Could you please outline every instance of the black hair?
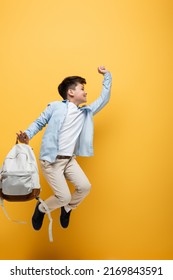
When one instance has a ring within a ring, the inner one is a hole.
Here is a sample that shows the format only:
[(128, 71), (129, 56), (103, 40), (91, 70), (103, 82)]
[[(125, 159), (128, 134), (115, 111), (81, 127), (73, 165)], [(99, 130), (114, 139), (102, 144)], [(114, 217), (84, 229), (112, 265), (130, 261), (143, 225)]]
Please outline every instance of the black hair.
[(79, 76), (70, 76), (68, 77), (67, 77), (60, 83), (58, 87), (58, 91), (62, 98), (65, 100), (67, 99), (67, 92), (69, 88), (70, 88), (74, 89), (75, 87), (78, 83), (82, 84), (86, 84), (86, 80), (83, 78)]

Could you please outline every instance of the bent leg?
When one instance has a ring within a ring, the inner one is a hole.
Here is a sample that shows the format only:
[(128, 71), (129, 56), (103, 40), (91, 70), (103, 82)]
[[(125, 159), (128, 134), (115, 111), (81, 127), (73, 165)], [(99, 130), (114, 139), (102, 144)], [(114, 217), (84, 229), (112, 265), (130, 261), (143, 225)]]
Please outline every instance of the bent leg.
[(75, 189), (71, 197), (71, 200), (65, 208), (68, 211), (77, 207), (83, 200), (88, 194), (91, 188), (91, 185), (87, 177), (82, 169), (74, 157), (73, 157), (66, 167), (65, 170), (65, 174), (64, 172), (65, 178), (66, 178), (74, 185)]
[[(45, 178), (52, 189), (54, 193), (55, 194), (51, 196), (45, 200), (45, 202), (49, 209), (52, 211), (63, 206), (68, 204), (71, 200), (71, 194), (69, 190), (68, 185), (64, 176), (64, 170), (69, 160), (65, 159), (57, 159), (55, 163), (51, 164), (49, 162), (45, 161), (40, 161), (42, 170)], [(43, 212), (46, 212), (41, 204), (39, 209)]]

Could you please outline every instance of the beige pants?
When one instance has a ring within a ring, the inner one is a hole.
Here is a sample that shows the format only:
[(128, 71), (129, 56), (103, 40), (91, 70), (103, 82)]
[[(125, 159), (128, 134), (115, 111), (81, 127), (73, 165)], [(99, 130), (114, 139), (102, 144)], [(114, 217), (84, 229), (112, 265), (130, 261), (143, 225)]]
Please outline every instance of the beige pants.
[[(45, 202), (50, 210), (52, 211), (63, 206), (65, 206), (66, 211), (76, 208), (80, 203), (87, 195), (90, 191), (91, 185), (88, 179), (74, 157), (70, 159), (56, 159), (55, 163), (50, 163), (47, 161), (40, 161), (42, 170), (45, 177), (47, 181), (51, 187), (55, 195), (50, 196)], [(71, 194), (66, 179), (72, 183), (75, 187), (75, 191)], [(40, 204), (40, 210), (45, 212), (44, 208)]]

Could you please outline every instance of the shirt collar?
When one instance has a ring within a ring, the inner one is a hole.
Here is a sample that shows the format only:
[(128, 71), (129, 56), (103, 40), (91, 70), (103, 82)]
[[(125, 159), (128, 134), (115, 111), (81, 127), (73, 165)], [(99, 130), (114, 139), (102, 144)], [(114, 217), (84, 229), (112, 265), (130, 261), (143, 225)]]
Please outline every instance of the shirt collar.
[[(84, 106), (79, 107), (81, 106), (77, 106), (79, 110), (80, 109), (83, 110), (87, 110), (91, 111), (90, 107), (86, 105), (82, 105)], [(67, 98), (66, 100), (62, 100), (63, 103), (67, 103), (68, 105), (69, 101)]]

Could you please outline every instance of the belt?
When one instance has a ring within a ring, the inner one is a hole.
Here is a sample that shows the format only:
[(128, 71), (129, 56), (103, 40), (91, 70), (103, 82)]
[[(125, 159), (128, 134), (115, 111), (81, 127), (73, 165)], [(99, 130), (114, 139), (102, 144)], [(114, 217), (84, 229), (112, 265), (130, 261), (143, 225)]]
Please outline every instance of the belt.
[(63, 156), (59, 155), (58, 154), (57, 159), (69, 159), (73, 157), (71, 156), (65, 156), (61, 155)]

